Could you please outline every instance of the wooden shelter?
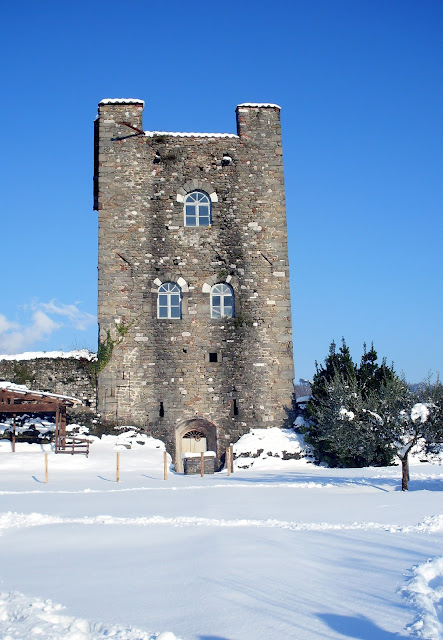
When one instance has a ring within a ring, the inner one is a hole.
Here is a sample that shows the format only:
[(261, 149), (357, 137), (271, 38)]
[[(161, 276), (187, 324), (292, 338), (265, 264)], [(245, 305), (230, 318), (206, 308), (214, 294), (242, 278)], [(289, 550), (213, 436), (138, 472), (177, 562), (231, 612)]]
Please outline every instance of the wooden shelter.
[(30, 390), (23, 386), (10, 383), (0, 383), (0, 414), (12, 414), (13, 418), (12, 447), (15, 452), (15, 419), (17, 415), (37, 413), (54, 414), (55, 418), (54, 449), (56, 453), (84, 453), (89, 454), (89, 441), (83, 438), (72, 437), (66, 435), (66, 408), (83, 404), (80, 400), (72, 397), (53, 394), (46, 392)]

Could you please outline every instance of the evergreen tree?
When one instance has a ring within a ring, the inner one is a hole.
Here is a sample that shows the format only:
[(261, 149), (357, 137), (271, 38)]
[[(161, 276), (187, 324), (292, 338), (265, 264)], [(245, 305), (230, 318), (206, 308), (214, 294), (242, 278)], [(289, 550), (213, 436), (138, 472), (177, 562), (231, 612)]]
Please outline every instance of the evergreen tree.
[(428, 381), (422, 390), (419, 390), (419, 399), (425, 402), (430, 407), (430, 414), (428, 419), (425, 448), (425, 453), (432, 455), (439, 455), (443, 453), (443, 385), (437, 377), (437, 381), (433, 384)]
[(362, 394), (354, 371), (347, 377), (336, 369), (323, 389), (325, 393), (320, 397), (313, 397), (308, 404), (308, 409), (310, 417), (306, 440), (313, 446), (315, 454), (318, 460), (334, 467), (358, 467), (388, 463), (392, 455), (381, 440), (379, 436), (379, 424), (373, 413), (366, 409), (366, 402)]
[(328, 396), (327, 385), (333, 378), (337, 372), (342, 375), (343, 379), (347, 380), (354, 376), (356, 369), (351, 357), (349, 349), (347, 346), (344, 338), (342, 338), (342, 345), (337, 353), (336, 344), (333, 340), (329, 347), (329, 352), (324, 364), (320, 366), (316, 360), (315, 364), (316, 370), (311, 386), (312, 398), (320, 398), (324, 400)]
[(359, 366), (354, 365), (346, 343), (343, 338), (341, 348), (337, 351), (335, 343), (331, 343), (324, 365), (317, 365), (312, 385), (312, 396), (306, 407), (307, 426), (305, 430), (306, 440), (313, 448), (317, 460), (337, 467), (383, 466), (391, 463), (396, 455), (402, 463), (402, 489), (407, 491), (409, 475), (408, 457), (412, 449), (419, 451), (425, 456), (443, 453), (443, 386), (438, 379), (435, 384), (425, 383), (415, 392), (411, 391), (405, 381), (397, 376), (392, 365), (388, 367), (385, 360), (379, 365), (373, 344), (368, 352), (366, 345)]
[(316, 371), (313, 382), (314, 385), (324, 379), (330, 381), (337, 371), (346, 379), (355, 373), (356, 368), (351, 356), (350, 351), (343, 336), (342, 343), (338, 352), (337, 351), (335, 340), (331, 342), (328, 355), (323, 366), (319, 366), (317, 362), (315, 363)]
[(380, 388), (386, 381), (394, 379), (396, 376), (392, 364), (390, 368), (386, 364), (386, 359), (384, 358), (381, 365), (377, 364), (378, 355), (374, 348), (373, 343), (371, 343), (371, 349), (367, 352), (366, 342), (362, 345), (364, 351), (361, 360), (360, 365), (357, 370), (357, 375), (360, 389), (364, 397), (368, 398), (373, 392), (377, 393)]
[(324, 365), (320, 366), (316, 363), (316, 371), (312, 386), (312, 397), (306, 408), (309, 425), (306, 431), (306, 439), (313, 447), (317, 459), (330, 465), (344, 467), (353, 466), (386, 465), (392, 461), (394, 453), (383, 420), (378, 413), (380, 388), (389, 381), (397, 378), (393, 369), (387, 367), (384, 360), (380, 366), (377, 362), (377, 354), (372, 344), (369, 352), (364, 344), (364, 351), (359, 368), (353, 362), (349, 350), (343, 337), (341, 349), (337, 352), (335, 343), (332, 342)]

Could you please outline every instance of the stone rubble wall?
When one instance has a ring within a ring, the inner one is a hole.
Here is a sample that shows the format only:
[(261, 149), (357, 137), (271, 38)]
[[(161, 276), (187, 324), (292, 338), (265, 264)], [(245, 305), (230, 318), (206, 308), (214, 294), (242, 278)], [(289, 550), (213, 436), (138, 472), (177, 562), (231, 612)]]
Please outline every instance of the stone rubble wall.
[[(197, 457), (190, 458), (186, 458), (183, 463), (185, 475), (194, 475), (201, 474), (201, 458)], [(204, 460), (203, 470), (204, 474), (213, 474), (214, 472), (219, 470), (215, 464), (216, 461), (214, 457), (205, 457)]]
[(0, 379), (24, 385), (33, 390), (44, 391), (56, 394), (71, 396), (83, 401), (83, 407), (69, 409), (71, 414), (82, 414), (89, 408), (95, 411), (96, 403), (96, 388), (95, 375), (92, 369), (92, 364), (88, 359), (66, 358), (36, 358), (28, 360), (0, 360)]

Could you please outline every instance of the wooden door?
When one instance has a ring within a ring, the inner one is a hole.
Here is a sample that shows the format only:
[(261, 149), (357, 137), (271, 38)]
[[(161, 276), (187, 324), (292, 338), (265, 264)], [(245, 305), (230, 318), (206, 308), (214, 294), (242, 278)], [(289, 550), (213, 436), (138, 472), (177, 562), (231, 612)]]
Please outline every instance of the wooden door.
[(207, 449), (207, 440), (204, 433), (196, 430), (192, 430), (187, 433), (183, 436), (182, 447), (182, 453), (196, 453), (205, 452)]

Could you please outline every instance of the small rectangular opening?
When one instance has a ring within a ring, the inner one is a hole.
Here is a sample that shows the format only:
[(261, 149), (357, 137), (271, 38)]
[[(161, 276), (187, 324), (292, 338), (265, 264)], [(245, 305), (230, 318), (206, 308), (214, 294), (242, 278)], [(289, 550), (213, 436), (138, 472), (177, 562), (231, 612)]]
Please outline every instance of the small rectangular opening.
[(238, 403), (236, 399), (233, 399), (233, 406), (232, 404), (233, 412), (233, 416), (237, 416), (239, 414)]
[(159, 407), (159, 417), (162, 418), (164, 417), (164, 406), (163, 402), (160, 402)]
[(209, 355), (209, 362), (212, 363), (217, 363), (218, 361), (218, 353), (216, 352), (210, 352)]

